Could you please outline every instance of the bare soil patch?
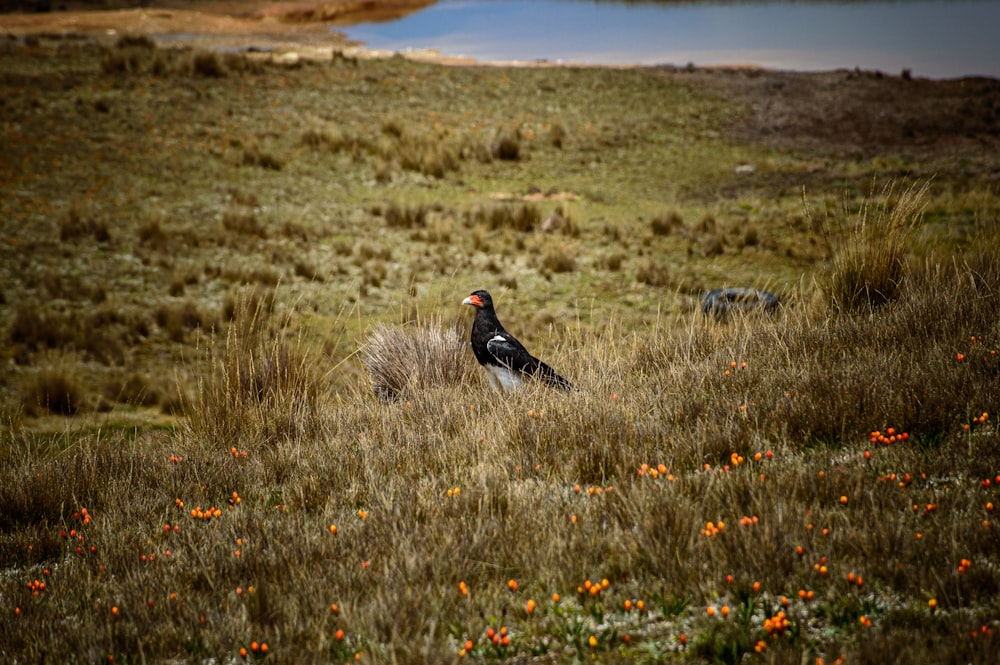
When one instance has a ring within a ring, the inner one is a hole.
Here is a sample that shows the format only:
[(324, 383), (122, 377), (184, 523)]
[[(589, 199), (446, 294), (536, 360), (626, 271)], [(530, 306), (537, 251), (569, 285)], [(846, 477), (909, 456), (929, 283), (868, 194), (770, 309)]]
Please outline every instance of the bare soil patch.
[(889, 75), (874, 71), (842, 70), (818, 73), (806, 73), (742, 69), (738, 70), (700, 70), (692, 73), (698, 84), (717, 89), (727, 97), (741, 99), (748, 105), (749, 113), (730, 128), (742, 139), (782, 147), (814, 150), (868, 159), (889, 150), (915, 158), (953, 154), (976, 154), (996, 152), (1000, 144), (1000, 80), (982, 77), (936, 80)]

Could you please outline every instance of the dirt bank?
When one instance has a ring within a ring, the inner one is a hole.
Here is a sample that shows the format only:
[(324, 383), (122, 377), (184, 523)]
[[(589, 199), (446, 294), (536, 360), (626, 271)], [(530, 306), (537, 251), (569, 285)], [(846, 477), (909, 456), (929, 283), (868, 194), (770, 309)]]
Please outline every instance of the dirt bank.
[(349, 45), (345, 36), (330, 27), (366, 21), (392, 20), (432, 4), (434, 0), (388, 0), (381, 2), (366, 0), (339, 0), (324, 2), (213, 2), (169, 1), (146, 3), (146, 6), (105, 11), (87, 9), (80, 5), (70, 5), (67, 11), (23, 12), (0, 15), (0, 31), (15, 37), (43, 34), (83, 34), (96, 37), (115, 38), (124, 34), (140, 34), (156, 36), (174, 43), (229, 48), (252, 46), (267, 49), (300, 51), (307, 57), (319, 47), (343, 48)]

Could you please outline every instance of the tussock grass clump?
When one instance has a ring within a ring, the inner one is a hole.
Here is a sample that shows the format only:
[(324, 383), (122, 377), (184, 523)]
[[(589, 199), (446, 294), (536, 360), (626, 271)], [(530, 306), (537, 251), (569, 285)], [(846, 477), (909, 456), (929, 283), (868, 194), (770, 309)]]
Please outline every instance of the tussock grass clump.
[(96, 242), (105, 243), (111, 241), (111, 236), (108, 226), (105, 221), (86, 214), (79, 206), (73, 205), (66, 216), (61, 219), (59, 225), (59, 237), (61, 242), (71, 242), (90, 235)]
[(209, 331), (216, 322), (215, 317), (201, 310), (193, 300), (186, 300), (181, 302), (167, 303), (161, 304), (154, 313), (154, 320), (157, 326), (164, 330), (171, 340), (181, 342), (185, 340), (187, 332), (199, 329)]
[(213, 51), (206, 51), (196, 50), (191, 54), (189, 64), (190, 72), (194, 75), (211, 78), (220, 78), (226, 76), (228, 70), (225, 60), (217, 53)]
[(274, 322), (271, 315), (271, 297), (260, 297), (252, 288), (237, 295), (233, 310), (233, 318), (228, 328), (223, 349), (212, 357), (210, 374), (200, 382), (198, 394), (187, 423), (190, 432), (200, 441), (221, 444), (227, 447), (297, 439), (314, 431), (318, 424), (317, 401), (321, 392), (320, 375), (315, 359), (302, 340), (291, 337), (287, 320)]
[(22, 346), (31, 351), (37, 351), (45, 348), (54, 349), (64, 345), (69, 336), (58, 317), (51, 317), (36, 304), (32, 303), (23, 303), (16, 308), (7, 333), (7, 340), (9, 344)]
[(59, 415), (75, 415), (83, 407), (84, 391), (71, 360), (65, 360), (61, 362), (46, 366), (40, 369), (28, 385), (22, 400), (22, 404), (27, 413), (35, 413), (40, 408)]
[(417, 391), (458, 386), (468, 382), (472, 367), (469, 361), (468, 344), (462, 329), (457, 326), (444, 326), (439, 319), (432, 318), (427, 321), (405, 326), (391, 326), (378, 323), (360, 348), (361, 360), (367, 371), (375, 394), (383, 400), (390, 401), (414, 396)]
[(566, 141), (567, 133), (562, 124), (558, 123), (551, 124), (548, 134), (548, 141), (553, 147), (561, 149)]
[(541, 263), (541, 269), (543, 273), (571, 273), (575, 271), (577, 267), (577, 262), (575, 254), (568, 248), (564, 246), (559, 246), (550, 249), (544, 253)]
[(297, 260), (294, 265), (294, 274), (307, 280), (311, 281), (320, 282), (324, 282), (324, 274), (313, 263), (303, 260)]
[(233, 209), (225, 212), (223, 216), (223, 228), (234, 233), (264, 238), (267, 238), (267, 230), (265, 226), (259, 219), (253, 210), (237, 209)]
[(541, 212), (535, 204), (528, 203), (515, 205), (500, 205), (485, 207), (478, 207), (466, 213), (466, 226), (482, 225), (491, 230), (512, 230), (520, 232), (531, 232), (541, 223)]
[(674, 233), (683, 228), (684, 224), (682, 218), (676, 211), (672, 211), (664, 215), (657, 215), (651, 220), (650, 225), (653, 234), (657, 236), (666, 236)]
[(130, 372), (128, 375), (116, 381), (110, 381), (105, 389), (105, 397), (122, 403), (146, 407), (158, 404), (160, 400), (160, 392), (151, 376), (138, 372)]
[(334, 124), (329, 123), (320, 127), (309, 129), (304, 132), (300, 140), (301, 145), (317, 151), (326, 151), (334, 154), (342, 152), (346, 152), (354, 158), (358, 158), (362, 155), (374, 151), (374, 143), (366, 138), (353, 135)]
[(490, 157), (504, 161), (518, 161), (522, 158), (521, 151), (521, 145), (519, 133), (515, 131), (502, 130), (498, 132), (494, 140), (490, 146)]
[(158, 75), (165, 73), (169, 68), (167, 55), (159, 50), (153, 40), (144, 35), (123, 35), (118, 40), (113, 48), (103, 48), (101, 62), (101, 69), (103, 73), (112, 75), (121, 74), (140, 74), (146, 72)]
[(461, 147), (443, 137), (437, 136), (422, 136), (406, 134), (400, 139), (395, 156), (403, 169), (439, 179), (444, 178), (446, 174), (460, 170), (461, 154)]
[(144, 222), (138, 228), (137, 235), (140, 245), (147, 247), (155, 251), (161, 251), (166, 248), (169, 240), (169, 235), (158, 219), (152, 219)]
[(894, 300), (900, 295), (906, 276), (909, 238), (914, 225), (924, 208), (928, 184), (910, 186), (897, 195), (895, 183), (891, 183), (882, 190), (877, 203), (867, 199), (859, 210), (855, 227), (851, 235), (835, 253), (832, 270), (826, 289), (828, 300), (835, 309), (848, 312), (873, 311)]
[(394, 203), (385, 210), (384, 215), (387, 225), (391, 228), (402, 228), (406, 229), (415, 228), (423, 228), (427, 226), (427, 218), (429, 210), (428, 206), (402, 207)]
[(32, 354), (49, 349), (81, 352), (85, 358), (107, 364), (120, 364), (125, 358), (125, 347), (136, 343), (149, 335), (149, 322), (144, 315), (133, 312), (122, 312), (112, 305), (102, 305), (85, 314), (74, 311), (47, 311), (40, 306), (23, 304), (16, 309), (7, 334), (7, 340), (14, 350), (14, 356), (19, 362), (28, 363)]
[(654, 287), (664, 287), (671, 284), (671, 272), (669, 266), (659, 259), (651, 258), (643, 262), (637, 270), (636, 275), (636, 281), (643, 284)]
[(246, 148), (243, 153), (242, 163), (246, 166), (254, 166), (268, 170), (279, 171), (284, 167), (284, 161), (279, 157), (255, 145)]

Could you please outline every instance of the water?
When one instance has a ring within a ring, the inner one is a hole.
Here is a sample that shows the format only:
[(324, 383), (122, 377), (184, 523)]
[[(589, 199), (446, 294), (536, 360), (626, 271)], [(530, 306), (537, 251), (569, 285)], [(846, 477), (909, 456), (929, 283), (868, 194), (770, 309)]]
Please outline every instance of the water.
[(970, 75), (1000, 76), (1000, 2), (994, 0), (877, 0), (857, 2), (795, 2), (781, 1), (660, 3), (591, 2), (579, 0), (441, 0), (430, 7), (393, 22), (355, 25), (344, 31), (370, 48), (397, 51), (432, 49), (446, 55), (471, 57), (482, 61), (524, 61), (541, 60), (587, 64), (749, 65), (805, 71), (856, 68), (896, 73), (908, 68), (916, 77), (949, 78)]

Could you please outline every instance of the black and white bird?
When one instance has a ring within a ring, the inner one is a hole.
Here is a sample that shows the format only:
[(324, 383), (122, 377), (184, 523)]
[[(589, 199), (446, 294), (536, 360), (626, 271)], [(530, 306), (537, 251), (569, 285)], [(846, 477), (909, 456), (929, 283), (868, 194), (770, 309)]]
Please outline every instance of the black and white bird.
[(463, 304), (475, 307), (476, 313), (471, 332), (471, 346), (477, 361), (483, 366), (492, 385), (502, 390), (513, 390), (522, 386), (525, 378), (535, 378), (552, 387), (568, 390), (572, 390), (572, 384), (553, 370), (549, 365), (531, 355), (517, 339), (505, 330), (496, 315), (492, 299), (486, 290), (477, 290), (464, 300)]

